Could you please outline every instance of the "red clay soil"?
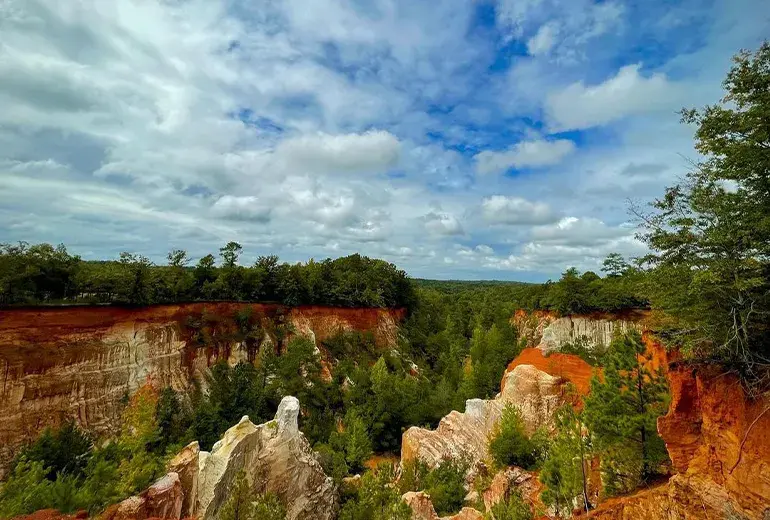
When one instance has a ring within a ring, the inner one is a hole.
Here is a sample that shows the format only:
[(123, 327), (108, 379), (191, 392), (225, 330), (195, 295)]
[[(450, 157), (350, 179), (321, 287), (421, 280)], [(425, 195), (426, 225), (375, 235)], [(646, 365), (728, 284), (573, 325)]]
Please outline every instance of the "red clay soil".
[(83, 510), (73, 514), (65, 514), (55, 509), (43, 509), (30, 514), (14, 517), (13, 520), (82, 520), (88, 518), (88, 512)]
[[(590, 389), (590, 380), (595, 368), (576, 355), (557, 353), (551, 353), (548, 357), (544, 356), (542, 350), (535, 348), (526, 348), (507, 367), (506, 374), (519, 365), (533, 365), (538, 369), (552, 376), (561, 378), (572, 383), (581, 395), (587, 395)], [(502, 379), (501, 390), (504, 388), (505, 378)]]

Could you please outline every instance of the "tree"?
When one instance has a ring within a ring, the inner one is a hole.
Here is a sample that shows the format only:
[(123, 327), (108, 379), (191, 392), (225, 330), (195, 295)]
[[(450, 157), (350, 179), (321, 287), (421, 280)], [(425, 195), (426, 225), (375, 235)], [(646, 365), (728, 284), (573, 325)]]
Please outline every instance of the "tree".
[(502, 416), (490, 443), (490, 453), (496, 464), (501, 467), (513, 465), (528, 469), (532, 469), (536, 462), (536, 449), (526, 432), (521, 414), (515, 406), (509, 404), (503, 409)]
[(504, 500), (501, 500), (492, 507), (490, 512), (485, 515), (485, 520), (531, 520), (534, 518), (530, 507), (523, 499), (519, 490), (515, 488), (509, 497)]
[(466, 493), (465, 486), (465, 478), (469, 465), (467, 461), (463, 460), (445, 459), (437, 467), (430, 471), (424, 479), (425, 490), (430, 496), (436, 512), (441, 516), (457, 513), (462, 507)]
[(407, 504), (402, 501), (396, 487), (391, 484), (396, 479), (391, 465), (383, 464), (374, 470), (366, 473), (362, 476), (360, 484), (353, 498), (345, 503), (341, 510), (338, 519), (343, 520), (409, 520), (412, 516), (411, 510)]
[(223, 263), (223, 267), (230, 268), (234, 267), (237, 263), (243, 248), (239, 243), (232, 241), (220, 248), (220, 255), (222, 258)]
[(613, 339), (607, 354), (603, 380), (596, 375), (591, 379), (591, 392), (585, 399), (584, 420), (591, 433), (593, 442), (602, 459), (602, 468), (607, 494), (631, 490), (650, 481), (667, 457), (667, 452), (663, 441), (657, 433), (657, 418), (666, 413), (668, 405), (667, 382), (661, 371), (651, 372), (642, 362), (641, 357), (645, 352), (645, 346), (639, 333), (634, 331)]
[(618, 253), (610, 253), (603, 262), (602, 267), (602, 272), (611, 277), (618, 277), (624, 274), (630, 266), (625, 260), (623, 256)]
[(683, 123), (697, 125), (695, 148), (703, 157), (679, 184), (666, 189), (664, 196), (652, 203), (652, 212), (647, 214), (637, 209), (644, 227), (642, 237), (654, 252), (645, 259), (655, 269), (649, 287), (654, 304), (678, 320), (675, 326), (678, 342), (694, 355), (715, 356), (728, 361), (735, 361), (746, 374), (755, 377), (763, 374), (770, 358), (770, 305), (770, 131), (770, 43), (765, 41), (756, 52), (741, 51), (734, 59), (734, 63), (723, 84), (726, 94), (719, 104), (708, 106), (702, 110), (686, 109), (681, 112)]
[(228, 498), (219, 511), (218, 520), (284, 520), (286, 515), (285, 510), (277, 496), (271, 493), (256, 494), (252, 491), (245, 473), (242, 469), (237, 475), (233, 484), (230, 488)]
[(151, 279), (152, 273), (151, 271), (152, 263), (147, 257), (126, 252), (120, 253), (120, 263), (123, 269), (125, 280), (121, 295), (124, 301), (133, 305), (145, 305), (150, 303), (152, 299), (152, 291), (153, 287)]
[(354, 473), (364, 469), (364, 464), (372, 454), (372, 443), (368, 433), (366, 425), (362, 418), (354, 414), (348, 413), (349, 417), (346, 421), (347, 431), (346, 456), (346, 460), (349, 467)]
[(36, 440), (21, 451), (17, 460), (24, 459), (31, 462), (40, 462), (45, 469), (49, 480), (55, 480), (57, 473), (81, 476), (88, 462), (92, 446), (92, 441), (88, 434), (79, 428), (74, 421), (69, 420), (57, 429), (46, 428)]
[(591, 448), (590, 437), (583, 427), (582, 413), (575, 410), (569, 403), (557, 410), (555, 416), (556, 434), (550, 442), (545, 460), (540, 471), (540, 480), (546, 487), (541, 496), (544, 503), (555, 508), (557, 512), (567, 515), (571, 515), (575, 497), (579, 497), (584, 511), (588, 511), (592, 506), (588, 497), (588, 479)]

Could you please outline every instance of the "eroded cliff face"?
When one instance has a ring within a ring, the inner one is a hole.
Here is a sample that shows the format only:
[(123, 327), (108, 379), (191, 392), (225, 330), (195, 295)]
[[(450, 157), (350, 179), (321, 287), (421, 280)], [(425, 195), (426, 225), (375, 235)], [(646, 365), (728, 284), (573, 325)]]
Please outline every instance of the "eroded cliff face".
[[(17, 309), (0, 311), (0, 418), (0, 473), (20, 445), (33, 438), (45, 427), (55, 425), (67, 418), (75, 418), (81, 426), (97, 433), (117, 428), (126, 397), (147, 383), (160, 387), (169, 386), (181, 391), (187, 390), (193, 380), (201, 378), (211, 364), (221, 359), (234, 363), (241, 360), (252, 360), (261, 348), (280, 349), (282, 341), (292, 334), (306, 335), (319, 342), (342, 331), (371, 332), (383, 348), (395, 346), (399, 321), (403, 316), (402, 310), (332, 308), (310, 306), (294, 308), (268, 304), (195, 303), (141, 308), (80, 307)], [(242, 334), (236, 315), (251, 322), (250, 334)]]
[(644, 328), (644, 322), (649, 314), (643, 311), (628, 311), (618, 315), (600, 314), (581, 316), (559, 316), (555, 313), (544, 311), (537, 311), (530, 313), (523, 311), (517, 311), (511, 321), (517, 328), (520, 337), (525, 339), (527, 346), (539, 348), (545, 353), (558, 352), (565, 345), (584, 341), (588, 347), (607, 347), (612, 340), (614, 334), (635, 330), (642, 332)]
[(658, 420), (658, 430), (665, 441), (672, 462), (677, 472), (668, 482), (651, 490), (609, 501), (592, 514), (592, 518), (615, 519), (734, 519), (764, 520), (770, 517), (770, 442), (767, 435), (770, 430), (770, 397), (750, 399), (736, 377), (715, 366), (690, 366), (679, 363), (668, 372), (672, 400), (668, 414)]
[(554, 413), (558, 407), (573, 398), (566, 390), (566, 383), (572, 382), (579, 392), (587, 390), (592, 367), (576, 356), (559, 354), (554, 358), (545, 358), (539, 349), (525, 349), (519, 357), (511, 363), (502, 380), (500, 393), (492, 400), (471, 399), (467, 401), (464, 413), (453, 411), (441, 420), (436, 430), (413, 427), (405, 432), (402, 439), (402, 462), (418, 459), (424, 462), (430, 467), (436, 467), (446, 458), (467, 458), (471, 464), (470, 479), (489, 458), (489, 439), (499, 422), (504, 408), (508, 403), (519, 409), (528, 432), (532, 434), (538, 427), (550, 424)]

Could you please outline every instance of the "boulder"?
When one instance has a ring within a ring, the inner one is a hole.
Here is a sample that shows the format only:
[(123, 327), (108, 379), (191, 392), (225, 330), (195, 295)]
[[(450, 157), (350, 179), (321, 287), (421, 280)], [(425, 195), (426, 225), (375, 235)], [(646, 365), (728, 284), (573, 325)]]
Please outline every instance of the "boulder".
[(412, 512), (411, 520), (484, 520), (484, 515), (475, 509), (468, 507), (464, 507), (457, 514), (443, 517), (439, 517), (435, 510), (429, 495), (422, 491), (420, 492), (407, 492), (402, 496), (402, 500), (411, 508)]
[(488, 488), (482, 492), (482, 498), (486, 509), (488, 510), (501, 501), (507, 500), (514, 489), (518, 490), (521, 494), (522, 498), (534, 509), (542, 509), (542, 503), (539, 496), (543, 488), (536, 475), (523, 469), (516, 467), (509, 467), (498, 472), (493, 478)]
[(403, 495), (402, 499), (412, 510), (412, 520), (439, 520), (439, 518), (435, 511), (434, 507), (428, 494), (420, 491), (421, 492), (408, 492)]

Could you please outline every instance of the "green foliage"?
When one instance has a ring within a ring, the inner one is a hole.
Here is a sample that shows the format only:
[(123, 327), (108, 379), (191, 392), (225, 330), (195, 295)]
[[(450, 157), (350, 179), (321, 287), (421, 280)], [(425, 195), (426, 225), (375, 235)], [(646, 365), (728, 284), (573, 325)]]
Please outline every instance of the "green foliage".
[(723, 84), (726, 94), (721, 103), (700, 109), (682, 110), (682, 121), (697, 126), (695, 148), (703, 157), (678, 185), (667, 188), (664, 196), (653, 203), (652, 214), (643, 215), (645, 229), (643, 237), (654, 252), (645, 259), (653, 269), (648, 289), (655, 305), (679, 321), (673, 325), (676, 340), (695, 355), (719, 358), (736, 363), (751, 378), (763, 377), (770, 355), (770, 326), (767, 317), (770, 312), (770, 133), (770, 98), (767, 93), (770, 82), (770, 42), (765, 41), (755, 53), (743, 51), (734, 58), (734, 63)]
[(187, 268), (189, 259), (185, 250), (173, 250), (167, 255), (168, 265), (156, 265), (144, 256), (128, 252), (121, 253), (118, 261), (85, 261), (69, 254), (63, 244), (56, 247), (46, 244), (30, 245), (23, 242), (16, 245), (0, 244), (0, 304), (60, 303), (64, 302), (113, 303), (136, 305), (207, 300), (258, 301), (280, 302), (288, 305), (319, 304), (353, 307), (408, 307), (414, 303), (414, 289), (405, 272), (382, 260), (355, 255), (321, 262), (310, 261), (304, 264), (280, 264), (275, 256), (260, 257), (252, 267), (237, 265), (243, 248), (237, 242), (230, 242), (220, 249), (221, 266), (216, 266), (216, 258), (210, 254), (202, 257), (194, 268)]
[(523, 420), (519, 411), (515, 406), (509, 404), (504, 408), (500, 422), (490, 442), (489, 450), (494, 461), (500, 468), (513, 465), (532, 470), (538, 462), (538, 448), (526, 433)]
[(567, 404), (558, 409), (555, 415), (556, 433), (549, 443), (547, 454), (540, 470), (540, 481), (546, 486), (541, 495), (543, 502), (565, 516), (571, 516), (574, 500), (580, 496), (580, 503), (587, 512), (591, 507), (588, 498), (588, 479), (591, 450), (590, 436), (584, 431), (582, 417), (571, 405)]
[(632, 331), (625, 335), (616, 337), (610, 345), (603, 380), (596, 376), (592, 377), (590, 394), (585, 398), (584, 420), (592, 435), (594, 446), (601, 456), (606, 493), (613, 494), (629, 491), (650, 481), (667, 459), (667, 450), (656, 429), (657, 418), (665, 413), (668, 407), (667, 382), (662, 372), (652, 372), (641, 363), (640, 357), (646, 350), (639, 333)]
[(17, 459), (23, 458), (30, 462), (39, 462), (47, 471), (46, 479), (54, 479), (56, 474), (65, 474), (77, 477), (81, 476), (88, 462), (92, 446), (92, 439), (70, 419), (57, 429), (47, 428), (43, 431), (36, 441), (22, 449)]
[(349, 414), (345, 421), (347, 441), (345, 446), (346, 460), (348, 466), (354, 473), (364, 469), (364, 464), (372, 454), (372, 443), (364, 420), (354, 414)]
[(395, 478), (392, 466), (384, 464), (372, 471), (368, 472), (362, 476), (360, 484), (352, 496), (343, 506), (339, 515), (339, 520), (409, 520), (411, 516), (411, 509), (401, 500), (401, 496), (397, 490), (392, 484)]
[(319, 460), (326, 474), (334, 479), (334, 481), (338, 484), (348, 475), (349, 471), (344, 451), (335, 450), (330, 444), (316, 444), (313, 448), (319, 457)]
[(492, 507), (490, 512), (485, 515), (485, 520), (532, 520), (534, 517), (529, 505), (523, 499), (518, 489), (513, 491), (508, 498), (499, 502)]
[(286, 516), (285, 510), (277, 496), (271, 493), (261, 494), (255, 494), (251, 489), (244, 471), (240, 471), (229, 490), (228, 498), (219, 511), (218, 520), (284, 520)]
[(430, 496), (436, 511), (441, 517), (458, 512), (462, 508), (466, 494), (465, 485), (465, 477), (469, 466), (467, 462), (462, 460), (446, 459), (439, 466), (429, 472), (424, 478), (424, 489)]

